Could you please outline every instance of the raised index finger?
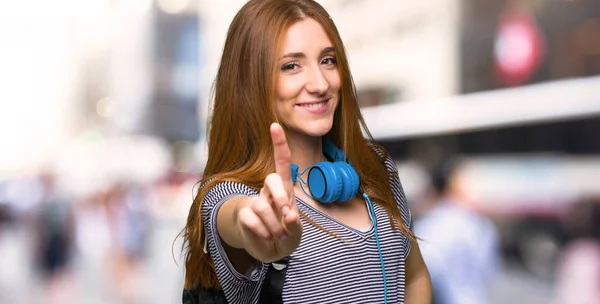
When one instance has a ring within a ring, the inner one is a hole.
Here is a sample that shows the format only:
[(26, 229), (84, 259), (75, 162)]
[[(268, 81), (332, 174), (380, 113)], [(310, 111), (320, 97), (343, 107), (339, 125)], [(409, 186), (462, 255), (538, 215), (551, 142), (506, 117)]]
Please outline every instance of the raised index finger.
[(274, 148), (274, 156), (276, 172), (280, 177), (285, 187), (290, 187), (286, 190), (290, 190), (292, 184), (291, 177), (291, 153), (289, 148), (287, 142), (285, 135), (281, 126), (277, 123), (273, 123), (270, 128), (271, 136)]

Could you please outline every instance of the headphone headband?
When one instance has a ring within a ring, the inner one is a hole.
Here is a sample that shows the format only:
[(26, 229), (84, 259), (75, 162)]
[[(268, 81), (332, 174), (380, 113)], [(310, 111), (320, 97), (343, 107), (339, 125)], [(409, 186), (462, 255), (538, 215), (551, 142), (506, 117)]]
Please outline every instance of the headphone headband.
[[(329, 140), (324, 138), (322, 140), (322, 149), (325, 156), (329, 158), (333, 162), (345, 162), (345, 153)], [(297, 181), (299, 167), (295, 164), (291, 164), (291, 174), (292, 182), (295, 184)]]
[(337, 147), (330, 141), (324, 138), (322, 140), (323, 149), (323, 153), (328, 157), (334, 162), (341, 161), (345, 161), (345, 155), (343, 151)]

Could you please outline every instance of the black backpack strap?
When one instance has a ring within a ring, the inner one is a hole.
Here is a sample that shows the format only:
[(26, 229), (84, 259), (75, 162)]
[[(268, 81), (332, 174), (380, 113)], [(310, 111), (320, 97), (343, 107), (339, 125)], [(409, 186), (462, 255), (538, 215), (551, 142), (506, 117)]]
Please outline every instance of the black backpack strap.
[(199, 296), (197, 288), (193, 289), (185, 289), (184, 287), (183, 291), (182, 300), (182, 304), (199, 304)]
[(287, 270), (289, 261), (289, 257), (286, 257), (278, 261), (271, 263), (263, 284), (260, 295), (259, 304), (282, 304), (282, 292)]
[(227, 304), (226, 298), (222, 289), (206, 289), (199, 286), (193, 289), (184, 289), (182, 297), (182, 304)]
[[(289, 261), (289, 257), (286, 257), (278, 261), (270, 264), (260, 292), (259, 304), (282, 304), (282, 292)], [(222, 289), (217, 290), (213, 289), (208, 289), (202, 288), (200, 285), (193, 289), (183, 289), (182, 304), (227, 304), (226, 298)]]

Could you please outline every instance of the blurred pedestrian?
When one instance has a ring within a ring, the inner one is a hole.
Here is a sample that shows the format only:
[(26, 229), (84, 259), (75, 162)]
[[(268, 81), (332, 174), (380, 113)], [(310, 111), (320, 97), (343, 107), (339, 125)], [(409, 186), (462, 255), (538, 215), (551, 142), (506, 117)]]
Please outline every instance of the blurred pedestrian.
[(600, 304), (600, 198), (591, 198), (578, 201), (568, 208), (563, 217), (563, 226), (568, 239), (559, 259), (557, 271), (557, 298), (555, 304)]
[(430, 272), (432, 281), (435, 304), (482, 304), (489, 303), (489, 289), (493, 278), (497, 271), (500, 259), (499, 238), (496, 228), (490, 220), (467, 207), (468, 203), (464, 191), (467, 186), (461, 181), (459, 163), (449, 158), (438, 163), (431, 171), (432, 197), (419, 208), (423, 213), (415, 223), (415, 233), (422, 239), (419, 243), (422, 249), (423, 257)]
[(43, 190), (43, 197), (36, 211), (34, 223), (35, 239), (35, 264), (43, 284), (48, 292), (48, 303), (64, 303), (65, 299), (72, 296), (73, 289), (69, 286), (72, 279), (71, 264), (75, 246), (75, 220), (72, 205), (68, 200), (58, 195), (53, 173), (43, 172), (40, 177)]

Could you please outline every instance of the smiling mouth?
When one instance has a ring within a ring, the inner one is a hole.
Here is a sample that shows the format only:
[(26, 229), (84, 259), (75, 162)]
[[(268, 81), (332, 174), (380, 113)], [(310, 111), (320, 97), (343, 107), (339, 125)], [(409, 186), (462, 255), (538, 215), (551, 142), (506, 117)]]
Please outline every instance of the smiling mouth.
[(315, 103), (299, 104), (299, 106), (307, 108), (311, 108), (314, 109), (319, 108), (325, 105), (329, 100), (330, 99), (327, 99), (320, 102)]

